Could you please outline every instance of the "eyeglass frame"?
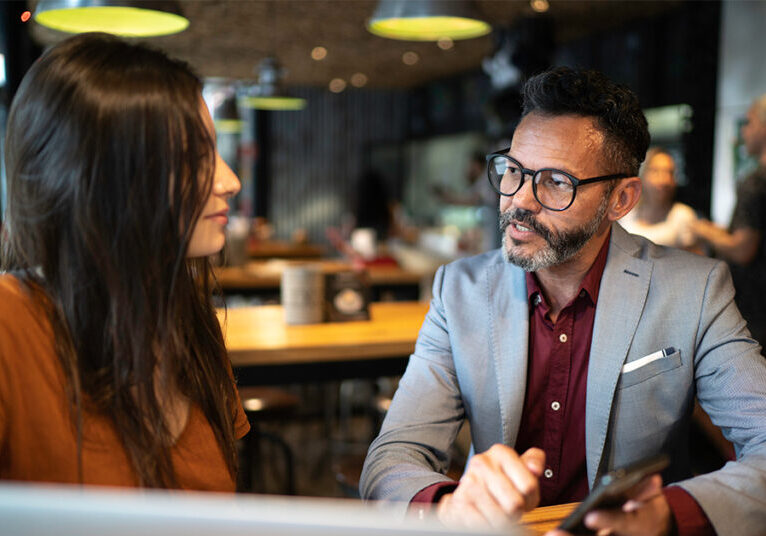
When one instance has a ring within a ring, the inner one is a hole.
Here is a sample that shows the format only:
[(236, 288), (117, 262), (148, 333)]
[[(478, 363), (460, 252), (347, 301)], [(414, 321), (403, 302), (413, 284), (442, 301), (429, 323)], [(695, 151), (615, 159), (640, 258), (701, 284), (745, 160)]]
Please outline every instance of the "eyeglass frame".
[[(559, 212), (567, 210), (574, 202), (577, 190), (580, 185), (610, 180), (622, 179), (632, 176), (624, 173), (605, 175), (584, 179), (580, 179), (567, 172), (554, 168), (543, 168), (536, 170), (526, 168), (517, 160), (507, 154), (510, 150), (509, 148), (503, 150), (487, 154), (485, 157), (487, 164), (487, 176), (491, 186), (501, 196), (511, 197), (517, 193), (523, 186), (527, 175), (531, 176), (532, 189), (535, 200), (543, 207), (549, 210)], [(545, 171), (549, 171), (562, 174), (570, 180), (573, 186), (572, 196), (569, 204), (562, 208), (552, 208), (544, 204), (539, 200), (537, 192), (537, 183), (534, 179), (535, 175)], [(518, 186), (514, 192), (510, 193), (501, 192), (498, 187), (493, 184), (490, 173), (490, 164), (493, 159), (498, 156), (506, 159), (518, 165), (522, 175)]]

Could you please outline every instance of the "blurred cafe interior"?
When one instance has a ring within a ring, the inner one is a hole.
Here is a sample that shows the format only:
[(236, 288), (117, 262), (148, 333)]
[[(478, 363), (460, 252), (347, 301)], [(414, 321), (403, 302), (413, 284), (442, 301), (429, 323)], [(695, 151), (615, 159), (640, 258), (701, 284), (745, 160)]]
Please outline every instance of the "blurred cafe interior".
[[(744, 150), (739, 133), (750, 101), (766, 90), (766, 70), (761, 68), (766, 2), (657, 0), (485, 0), (432, 3), (466, 5), (482, 24), (473, 34), (385, 36), (386, 29), (373, 24), (379, 0), (197, 0), (168, 3), (189, 23), (167, 35), (127, 35), (189, 63), (204, 80), (203, 96), (214, 121), (219, 153), (241, 181), (241, 191), (231, 200), (226, 247), (214, 260), (218, 312), (251, 431), (238, 445), (241, 467), (238, 489), (246, 493), (358, 498), (358, 481), (367, 446), (377, 433), (428, 307), (434, 271), (442, 264), (500, 246), (496, 195), (488, 185), (484, 155), (506, 147), (520, 116), (520, 85), (530, 76), (554, 65), (594, 68), (635, 90), (647, 117), (653, 145), (663, 145), (676, 162), (677, 199), (693, 208), (697, 215), (727, 225), (733, 208), (737, 181), (754, 165)], [(44, 23), (45, 1), (0, 2), (0, 127), (4, 138), (7, 110), (23, 75), (44, 50), (77, 30)], [(722, 464), (731, 448), (721, 437), (700, 428), (699, 472)], [(451, 474), (459, 476), (471, 443), (464, 429), (455, 443)], [(121, 33), (120, 16), (114, 16), (106, 31)], [(92, 15), (70, 15), (68, 22), (90, 22)], [(6, 206), (6, 181), (2, 181), (2, 209)], [(127, 1), (90, 4), (140, 4)]]

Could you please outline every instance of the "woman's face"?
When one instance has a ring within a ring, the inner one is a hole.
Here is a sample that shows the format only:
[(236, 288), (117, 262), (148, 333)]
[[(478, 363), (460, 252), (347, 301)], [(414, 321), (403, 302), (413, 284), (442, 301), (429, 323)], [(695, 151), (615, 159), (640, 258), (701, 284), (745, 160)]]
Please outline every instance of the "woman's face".
[[(186, 257), (200, 257), (212, 255), (218, 252), (223, 248), (225, 241), (225, 228), (228, 222), (228, 199), (237, 194), (240, 189), (240, 183), (237, 177), (221, 157), (216, 149), (215, 158), (215, 171), (211, 193), (204, 206), (202, 212), (193, 229)], [(211, 136), (215, 138), (213, 122), (204, 101), (200, 98), (200, 112)]]

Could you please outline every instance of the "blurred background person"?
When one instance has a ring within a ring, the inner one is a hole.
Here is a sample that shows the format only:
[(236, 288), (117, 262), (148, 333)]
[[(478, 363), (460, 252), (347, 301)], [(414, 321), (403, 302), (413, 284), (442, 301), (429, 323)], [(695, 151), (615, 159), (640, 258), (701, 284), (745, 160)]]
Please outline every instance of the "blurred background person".
[(675, 201), (676, 189), (675, 173), (676, 167), (672, 155), (663, 147), (651, 147), (639, 171), (642, 183), (642, 191), (640, 200), (637, 206), (619, 222), (628, 232), (643, 236), (657, 244), (690, 250), (699, 251), (698, 242), (690, 226), (698, 219), (695, 212), (690, 206)]
[(758, 167), (741, 181), (737, 189), (736, 203), (729, 228), (725, 229), (707, 220), (699, 220), (693, 227), (695, 234), (711, 246), (716, 256), (729, 262), (736, 291), (735, 300), (753, 336), (763, 345), (766, 341), (766, 309), (762, 299), (766, 291), (766, 199), (766, 93), (753, 102), (747, 113), (746, 122), (741, 129), (741, 134), (747, 153), (757, 159)]
[(476, 151), (471, 154), (465, 175), (468, 187), (463, 191), (458, 192), (446, 190), (441, 186), (437, 185), (433, 187), (433, 191), (439, 201), (447, 204), (463, 206), (475, 206), (477, 210), (477, 219), (481, 230), (480, 245), (476, 248), (476, 252), (492, 250), (500, 246), (500, 233), (498, 223), (499, 196), (492, 188), (487, 177), (485, 154)]
[(31, 68), (21, 83), (10, 110), (6, 142), (8, 197), (0, 289), (0, 479), (123, 486), (235, 491), (237, 463), (235, 440), (247, 433), (248, 425), (235, 388), (220, 326), (211, 301), (210, 259), (224, 246), (229, 198), (239, 191), (239, 181), (217, 152), (212, 120), (202, 99), (200, 81), (185, 64), (168, 58), (162, 53), (103, 34), (81, 34), (51, 48)]

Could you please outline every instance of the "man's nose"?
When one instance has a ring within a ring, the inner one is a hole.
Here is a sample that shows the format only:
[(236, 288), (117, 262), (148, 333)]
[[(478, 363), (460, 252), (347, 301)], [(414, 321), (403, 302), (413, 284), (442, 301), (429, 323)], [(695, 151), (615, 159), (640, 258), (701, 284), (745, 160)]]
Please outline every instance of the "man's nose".
[(525, 175), (524, 180), (520, 188), (512, 197), (512, 205), (516, 208), (521, 208), (536, 213), (541, 209), (541, 205), (537, 201), (534, 195), (533, 188), (533, 177), (527, 176)]

